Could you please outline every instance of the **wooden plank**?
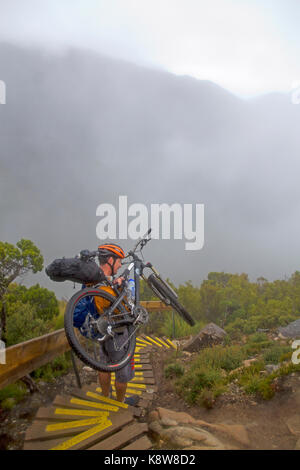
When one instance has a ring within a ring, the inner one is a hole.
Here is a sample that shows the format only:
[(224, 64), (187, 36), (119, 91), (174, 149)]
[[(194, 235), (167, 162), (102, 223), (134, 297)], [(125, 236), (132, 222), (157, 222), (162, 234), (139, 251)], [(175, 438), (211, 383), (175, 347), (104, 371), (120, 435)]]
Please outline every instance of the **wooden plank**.
[(39, 441), (57, 438), (67, 437), (75, 435), (85, 431), (90, 428), (99, 425), (103, 425), (110, 428), (111, 424), (110, 417), (106, 416), (102, 418), (91, 418), (83, 420), (81, 419), (73, 421), (59, 422), (48, 424), (41, 421), (36, 421), (27, 429), (24, 441)]
[(168, 306), (163, 303), (164, 302), (158, 301), (141, 301), (141, 306), (145, 307), (147, 310), (152, 311), (164, 311), (172, 309), (172, 306)]
[(114, 413), (118, 412), (121, 409), (116, 406), (106, 404), (102, 403), (98, 403), (94, 401), (72, 397), (56, 396), (52, 404), (57, 407), (63, 407), (73, 409), (92, 409), (100, 411), (111, 411)]
[(134, 378), (127, 384), (134, 383), (141, 383), (154, 385), (155, 384), (155, 380), (156, 379), (152, 378), (141, 377), (138, 376)]
[(163, 350), (164, 349), (166, 348), (158, 341), (152, 338), (154, 337), (147, 335), (143, 335), (143, 338), (149, 342), (151, 342), (153, 345), (154, 346), (158, 348)]
[(115, 399), (107, 398), (109, 397), (104, 397), (101, 393), (101, 389), (91, 390), (91, 386), (85, 386), (81, 389), (77, 389), (77, 391), (73, 394), (78, 397), (82, 397), (85, 400), (89, 400), (93, 402), (101, 402), (104, 404), (108, 404), (119, 407), (120, 408), (127, 409), (128, 411), (132, 412), (135, 417), (140, 416), (140, 410), (138, 410), (134, 407), (120, 402)]
[(140, 436), (148, 431), (148, 427), (146, 423), (134, 423), (128, 426), (127, 426), (120, 431), (114, 434), (110, 437), (89, 448), (88, 450), (115, 450), (119, 449), (127, 444), (132, 440)]
[(150, 364), (150, 359), (138, 358), (134, 360), (134, 365), (137, 364)]
[(59, 438), (61, 439), (53, 439), (45, 441), (30, 441), (24, 442), (23, 449), (24, 450), (47, 450), (52, 448), (62, 443), (65, 439)]
[(109, 416), (109, 411), (100, 411), (93, 409), (84, 409), (86, 410), (64, 408), (49, 406), (51, 407), (40, 407), (35, 417), (35, 421), (37, 420), (51, 422), (68, 421), (72, 421), (82, 419), (87, 419), (88, 417), (93, 418), (104, 416)]
[(129, 451), (136, 450), (146, 450), (151, 449), (153, 445), (152, 444), (150, 440), (147, 436), (144, 436), (142, 437), (123, 448), (120, 450), (131, 450)]
[(134, 369), (140, 371), (150, 370), (152, 371), (153, 369), (151, 364), (147, 364), (135, 363), (134, 365)]
[[(84, 433), (90, 429), (95, 428), (95, 434), (101, 433), (99, 437), (106, 436), (104, 437), (111, 435), (116, 429), (119, 430), (122, 426), (131, 422), (134, 420), (132, 413), (126, 410), (121, 410), (117, 413), (111, 414), (102, 418), (92, 418), (92, 419), (61, 422), (55, 422), (48, 424), (42, 421), (36, 421), (27, 429), (24, 441), (26, 442), (41, 441), (52, 441), (55, 439), (61, 439), (65, 440), (78, 435)], [(45, 448), (50, 448), (46, 443)]]
[(134, 419), (131, 413), (127, 411), (123, 411), (116, 415), (112, 415), (110, 418), (112, 423), (112, 425), (108, 428), (98, 431), (95, 429), (91, 428), (88, 433), (84, 433), (74, 436), (70, 439), (60, 444), (60, 448), (50, 447), (48, 449), (63, 450), (82, 450), (87, 449), (93, 445), (99, 442), (105, 438), (110, 436), (121, 429), (126, 425), (134, 421)]
[(166, 342), (162, 339), (156, 336), (152, 335), (150, 335), (153, 339), (161, 344), (162, 344), (165, 349), (171, 349), (171, 346)]

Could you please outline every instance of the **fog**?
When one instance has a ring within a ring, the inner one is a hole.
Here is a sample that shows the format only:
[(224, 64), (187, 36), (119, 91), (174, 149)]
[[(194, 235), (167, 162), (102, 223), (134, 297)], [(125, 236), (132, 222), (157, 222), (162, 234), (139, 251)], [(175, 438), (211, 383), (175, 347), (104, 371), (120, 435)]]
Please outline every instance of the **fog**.
[[(144, 250), (145, 258), (153, 263), (162, 274), (177, 284), (191, 279), (198, 286), (210, 271), (247, 272), (252, 280), (262, 275), (270, 280), (287, 277), (299, 267), (300, 252), (299, 241), (300, 230), (299, 213), (300, 198), (299, 173), (299, 129), (300, 107), (292, 103), (289, 95), (274, 93), (245, 101), (210, 81), (175, 75), (165, 71), (140, 66), (76, 47), (57, 54), (27, 45), (23, 47), (2, 42), (0, 46), (0, 78), (6, 83), (7, 95), (5, 105), (0, 105), (0, 197), (1, 215), (0, 240), (16, 243), (21, 237), (33, 240), (43, 253), (46, 265), (56, 257), (73, 256), (83, 248), (95, 249), (100, 242), (96, 236), (96, 207), (103, 202), (118, 206), (119, 195), (128, 195), (128, 204), (143, 203), (150, 209), (152, 203), (205, 204), (205, 245), (200, 251), (185, 251), (185, 240), (152, 240)], [(71, 283), (55, 284), (42, 273), (28, 276), (25, 282), (29, 284), (37, 282), (66, 297), (73, 292)], [(127, 240), (122, 245), (128, 250), (135, 241)]]

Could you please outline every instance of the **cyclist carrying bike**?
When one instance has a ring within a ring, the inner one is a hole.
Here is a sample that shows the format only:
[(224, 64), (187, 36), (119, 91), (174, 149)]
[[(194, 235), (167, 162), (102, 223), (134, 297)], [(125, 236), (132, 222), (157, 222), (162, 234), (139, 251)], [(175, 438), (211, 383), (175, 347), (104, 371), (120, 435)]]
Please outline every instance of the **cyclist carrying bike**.
[[(121, 267), (121, 261), (125, 258), (125, 254), (122, 248), (115, 244), (103, 244), (98, 247), (98, 255), (100, 267), (104, 274), (108, 278), (114, 276)], [(134, 378), (134, 359), (125, 366), (125, 367), (115, 372), (115, 381), (116, 397), (118, 401), (122, 402), (124, 401), (128, 382)], [(111, 338), (100, 345), (101, 349), (101, 354), (109, 362), (113, 360), (117, 361), (125, 352), (115, 350), (114, 342)], [(111, 388), (111, 372), (99, 372), (99, 380), (103, 395), (107, 397), (109, 396)], [(115, 339), (119, 345), (128, 339), (128, 331), (126, 327), (122, 327), (120, 332), (117, 332)], [(95, 305), (100, 315), (103, 312), (103, 298), (95, 296)], [(136, 404), (138, 400), (138, 396), (131, 396), (125, 400), (125, 402), (132, 405)], [(115, 284), (121, 285), (123, 281), (122, 276), (114, 280)]]

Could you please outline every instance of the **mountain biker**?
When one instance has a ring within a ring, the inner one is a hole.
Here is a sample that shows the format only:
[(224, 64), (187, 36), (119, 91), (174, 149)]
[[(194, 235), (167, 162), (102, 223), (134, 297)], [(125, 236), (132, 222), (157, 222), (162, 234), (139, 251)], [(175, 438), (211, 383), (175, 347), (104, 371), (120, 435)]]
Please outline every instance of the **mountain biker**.
[[(100, 267), (106, 277), (113, 277), (117, 272), (121, 266), (121, 261), (125, 256), (123, 249), (119, 246), (115, 244), (103, 244), (98, 247), (98, 254)], [(138, 396), (133, 396), (125, 399), (127, 384), (134, 376), (134, 358), (132, 362), (128, 363), (125, 367), (115, 372), (115, 382), (116, 396), (118, 401), (123, 402), (134, 405), (138, 402)], [(113, 339), (109, 339), (100, 345), (101, 351), (101, 355), (109, 360), (116, 361), (125, 353), (116, 351)], [(103, 395), (109, 397), (111, 390), (111, 372), (99, 372), (99, 380)], [(116, 333), (114, 338), (118, 346), (124, 343), (128, 337), (128, 332), (126, 327), (121, 333)], [(103, 298), (95, 296), (94, 300), (97, 309), (100, 314), (103, 312)], [(112, 281), (120, 286), (125, 278), (120, 277)]]

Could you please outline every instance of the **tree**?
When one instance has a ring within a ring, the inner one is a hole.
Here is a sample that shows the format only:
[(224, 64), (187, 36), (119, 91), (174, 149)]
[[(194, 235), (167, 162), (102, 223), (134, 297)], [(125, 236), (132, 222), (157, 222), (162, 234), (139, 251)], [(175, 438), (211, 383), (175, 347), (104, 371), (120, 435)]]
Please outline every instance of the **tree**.
[(51, 320), (59, 314), (59, 307), (58, 302), (54, 293), (43, 287), (37, 284), (28, 288), (22, 285), (11, 284), (5, 297), (6, 302), (7, 306), (12, 305), (17, 302), (20, 301), (25, 304), (27, 303), (34, 307), (36, 313), (36, 317), (40, 318), (43, 320)]
[(7, 346), (9, 346), (49, 333), (49, 324), (37, 316), (34, 306), (33, 306), (28, 303), (24, 303), (18, 300), (15, 304), (8, 305), (7, 326), (7, 338), (6, 336)]
[(4, 297), (7, 292), (9, 285), (18, 277), (24, 275), (30, 271), (34, 273), (41, 271), (43, 268), (43, 257), (40, 252), (40, 251), (31, 240), (21, 239), (15, 246), (9, 243), (0, 241), (0, 302), (2, 303), (1, 324), (1, 334), (3, 339), (6, 331), (6, 313)]

